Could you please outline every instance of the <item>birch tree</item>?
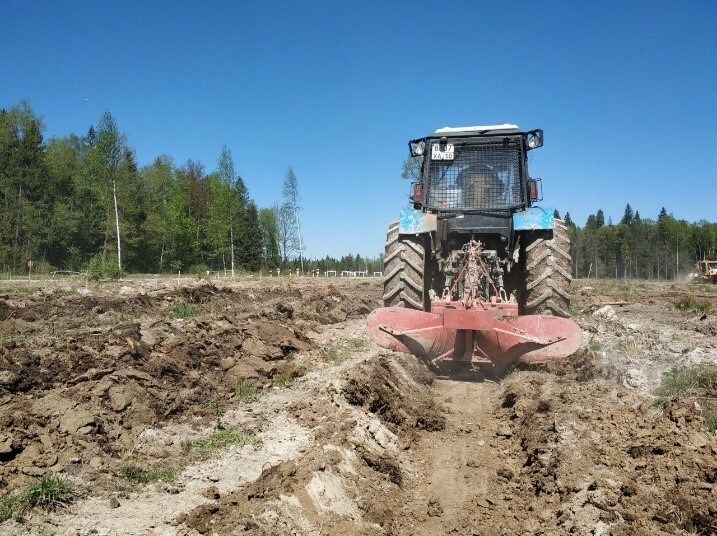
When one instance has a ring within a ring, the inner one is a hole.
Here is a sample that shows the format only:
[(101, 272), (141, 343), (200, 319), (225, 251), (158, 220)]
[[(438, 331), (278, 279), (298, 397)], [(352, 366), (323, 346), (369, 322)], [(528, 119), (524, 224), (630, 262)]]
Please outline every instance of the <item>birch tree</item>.
[(230, 255), (231, 273), (234, 277), (237, 257), (235, 249), (239, 236), (247, 232), (244, 226), (245, 214), (248, 202), (247, 189), (241, 176), (236, 172), (231, 152), (225, 145), (222, 149), (218, 163), (218, 173), (222, 188), (219, 190), (221, 197), (216, 200), (221, 214), (217, 215), (224, 223), (226, 243), (229, 245)]
[(300, 204), (300, 198), (298, 188), (298, 179), (290, 166), (287, 172), (283, 183), (282, 198), (282, 203), (279, 208), (277, 216), (277, 220), (278, 240), (283, 264), (286, 265), (290, 257), (295, 254), (298, 254), (301, 264), (301, 268), (303, 273), (303, 252), (304, 246), (301, 234), (299, 213), (301, 209)]
[(126, 146), (126, 137), (120, 133), (116, 122), (109, 111), (105, 111), (101, 117), (96, 130), (96, 149), (101, 165), (101, 170), (105, 178), (111, 186), (111, 192), (114, 209), (114, 220), (116, 235), (117, 266), (120, 274), (122, 271), (122, 256), (119, 209), (117, 198), (117, 183), (118, 169), (122, 161)]

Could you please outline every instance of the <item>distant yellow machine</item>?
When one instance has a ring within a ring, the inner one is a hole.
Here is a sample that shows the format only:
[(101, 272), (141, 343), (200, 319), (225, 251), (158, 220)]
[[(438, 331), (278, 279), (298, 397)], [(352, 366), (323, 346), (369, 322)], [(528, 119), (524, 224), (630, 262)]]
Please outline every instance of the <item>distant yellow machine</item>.
[(699, 283), (708, 282), (717, 283), (717, 260), (703, 260), (695, 263), (693, 272), (687, 276), (689, 280), (694, 283)]

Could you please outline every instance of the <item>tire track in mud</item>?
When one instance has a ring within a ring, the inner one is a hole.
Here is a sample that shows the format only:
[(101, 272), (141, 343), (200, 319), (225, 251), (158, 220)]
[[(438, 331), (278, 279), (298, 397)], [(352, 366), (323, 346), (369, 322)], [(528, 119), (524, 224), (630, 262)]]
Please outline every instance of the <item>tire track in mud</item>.
[(425, 482), (414, 488), (404, 519), (414, 519), (417, 523), (398, 529), (396, 534), (442, 534), (450, 524), (458, 523), (464, 512), (475, 509), (477, 500), (490, 494), (490, 475), (495, 473), (495, 460), (499, 457), (492, 443), (495, 436), (488, 394), (492, 384), (477, 382), (442, 379), (436, 381), (433, 386), (434, 396), (441, 401), (446, 409), (446, 429), (422, 440), (410, 457), (422, 466)]
[(416, 480), (406, 489), (401, 501), (401, 511), (391, 533), (398, 535), (472, 534), (483, 535), (523, 533), (525, 519), (534, 514), (518, 513), (528, 510), (533, 496), (532, 490), (521, 486), (519, 475), (525, 459), (520, 440), (515, 434), (510, 414), (506, 409), (503, 385), (476, 377), (460, 377), (435, 380), (432, 393), (445, 409), (446, 429), (422, 434), (419, 442), (407, 454), (419, 470)]

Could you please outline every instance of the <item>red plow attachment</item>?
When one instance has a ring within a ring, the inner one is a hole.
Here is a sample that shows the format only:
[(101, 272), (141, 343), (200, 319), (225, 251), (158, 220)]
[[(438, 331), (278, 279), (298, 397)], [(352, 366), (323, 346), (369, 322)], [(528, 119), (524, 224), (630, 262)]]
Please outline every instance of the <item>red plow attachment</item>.
[(369, 335), (378, 345), (391, 350), (415, 354), (438, 366), (447, 363), (457, 363), (476, 364), (493, 372), (500, 372), (513, 363), (539, 363), (568, 357), (578, 349), (581, 343), (581, 332), (579, 326), (569, 319), (552, 316), (532, 315), (518, 316), (518, 305), (510, 303), (490, 303), (475, 301), (473, 307), (467, 309), (462, 302), (433, 301), (430, 312), (397, 307), (378, 308), (368, 316)]

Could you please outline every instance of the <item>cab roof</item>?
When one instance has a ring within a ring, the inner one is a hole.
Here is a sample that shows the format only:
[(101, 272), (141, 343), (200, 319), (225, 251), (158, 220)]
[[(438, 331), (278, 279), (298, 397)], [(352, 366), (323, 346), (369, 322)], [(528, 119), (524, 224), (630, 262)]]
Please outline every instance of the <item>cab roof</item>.
[(505, 123), (506, 124), (492, 125), (485, 125), (458, 127), (445, 127), (437, 129), (430, 137), (443, 136), (447, 137), (462, 136), (500, 134), (511, 134), (520, 133), (521, 131), (517, 125)]

